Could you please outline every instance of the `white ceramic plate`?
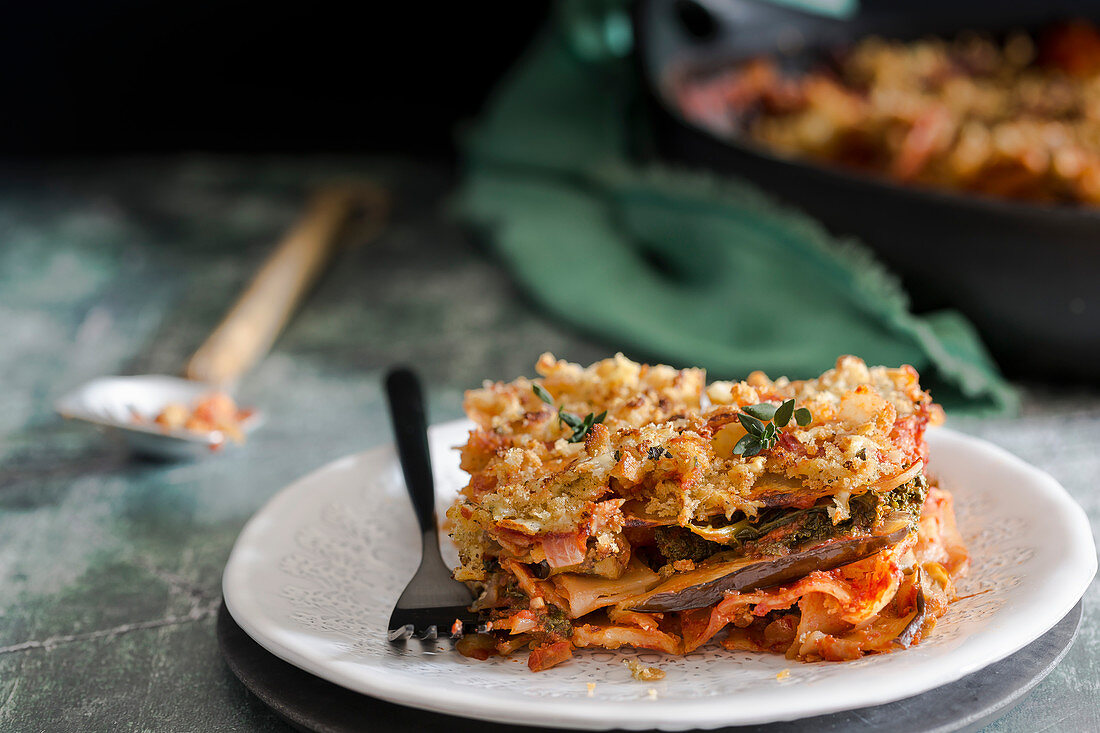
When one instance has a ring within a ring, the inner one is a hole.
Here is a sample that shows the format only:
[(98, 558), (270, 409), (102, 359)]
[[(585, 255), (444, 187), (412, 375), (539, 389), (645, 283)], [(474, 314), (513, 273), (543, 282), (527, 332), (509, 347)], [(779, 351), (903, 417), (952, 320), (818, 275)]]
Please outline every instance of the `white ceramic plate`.
[[(510, 723), (592, 729), (618, 728), (680, 730), (787, 720), (894, 701), (949, 683), (1011, 654), (1046, 632), (1075, 605), (1096, 572), (1096, 555), (1087, 517), (1055, 480), (993, 445), (943, 429), (929, 431), (931, 471), (956, 497), (959, 525), (972, 553), (971, 575), (959, 587), (964, 598), (953, 605), (929, 639), (909, 650), (842, 663), (800, 664), (775, 655), (728, 652), (714, 644), (680, 658), (644, 651), (579, 651), (572, 661), (541, 673), (529, 673), (523, 656), (478, 662), (450, 652), (422, 656), (398, 653), (384, 640), (389, 611), (418, 562), (419, 535), (391, 445), (339, 460), (292, 484), (271, 500), (243, 529), (224, 572), (225, 603), (238, 624), (267, 650), (313, 674), (356, 691), (398, 703), (461, 716)], [(464, 442), (468, 424), (462, 421), (432, 427), (431, 440), (440, 506), (445, 507), (464, 482), (454, 447)], [(634, 681), (621, 659), (635, 656), (666, 671), (666, 679), (652, 684)], [(780, 681), (776, 675), (786, 668), (791, 674)]]

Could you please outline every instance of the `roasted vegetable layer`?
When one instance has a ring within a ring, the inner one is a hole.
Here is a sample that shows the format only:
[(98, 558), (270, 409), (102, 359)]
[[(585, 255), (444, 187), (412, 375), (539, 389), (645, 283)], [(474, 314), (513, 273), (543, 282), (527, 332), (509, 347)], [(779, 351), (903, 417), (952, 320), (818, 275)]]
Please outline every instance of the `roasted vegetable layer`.
[[(850, 518), (834, 523), (830, 513), (836, 506), (829, 500), (804, 509), (779, 508), (766, 510), (754, 518), (743, 517), (726, 525), (709, 527), (705, 529), (670, 526), (657, 528), (654, 532), (655, 543), (662, 557), (669, 563), (684, 560), (699, 562), (721, 552), (736, 550), (744, 554), (783, 554), (808, 544), (834, 538), (869, 532), (887, 513), (900, 512), (908, 515), (915, 526), (929, 486), (927, 480), (922, 474), (899, 487), (880, 494), (866, 492), (851, 498), (848, 503)], [(727, 541), (715, 541), (706, 537), (721, 538)]]

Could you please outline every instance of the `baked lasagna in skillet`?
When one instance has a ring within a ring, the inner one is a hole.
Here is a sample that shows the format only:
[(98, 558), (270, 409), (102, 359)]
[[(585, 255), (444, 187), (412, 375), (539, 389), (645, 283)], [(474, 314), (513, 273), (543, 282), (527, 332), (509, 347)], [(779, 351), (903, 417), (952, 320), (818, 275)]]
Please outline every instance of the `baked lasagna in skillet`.
[(914, 368), (871, 367), (849, 355), (815, 380), (795, 381), (753, 373), (744, 382), (707, 382), (703, 370), (637, 364), (620, 355), (585, 368), (543, 354), (537, 364), (538, 378), (487, 384), (466, 394), (465, 409), (476, 425), (461, 451), (461, 465), (471, 478), (447, 516), (462, 561), (454, 577), (471, 585), (486, 631), (459, 640), (458, 651), (477, 659), (529, 650), (528, 665), (537, 672), (567, 661), (579, 648), (635, 646), (679, 656), (713, 641), (728, 649), (779, 653), (800, 661), (845, 660), (906, 648), (928, 635), (955, 595), (955, 580), (967, 569), (967, 553), (955, 525), (951, 496), (925, 474), (927, 426), (942, 422), (943, 412), (921, 388)]
[(742, 134), (779, 155), (814, 160), (887, 177), (903, 183), (1037, 202), (1100, 205), (1100, 26), (1081, 20), (1051, 25), (1035, 35), (1017, 31), (1001, 39), (969, 31), (949, 39), (935, 37), (909, 41), (867, 37), (804, 73), (791, 74), (779, 58), (759, 57), (681, 84), (676, 93), (684, 116), (723, 135)]

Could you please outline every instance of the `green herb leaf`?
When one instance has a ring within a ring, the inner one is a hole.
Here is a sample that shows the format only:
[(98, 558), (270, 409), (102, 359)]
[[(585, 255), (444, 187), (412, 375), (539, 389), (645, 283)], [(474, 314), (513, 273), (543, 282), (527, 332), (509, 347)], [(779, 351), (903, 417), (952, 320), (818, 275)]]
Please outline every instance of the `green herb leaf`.
[(761, 403), (741, 408), (743, 411), (751, 416), (763, 421), (772, 420), (778, 408), (774, 405), (769, 403)]
[(764, 447), (759, 439), (750, 436), (746, 436), (751, 438), (747, 443), (743, 451), (743, 455), (746, 457), (751, 457), (759, 454)]
[(752, 435), (745, 435), (736, 443), (733, 449), (733, 453), (736, 455), (744, 455), (750, 444), (756, 440)]
[[(599, 414), (589, 413), (583, 418), (573, 413), (558, 409), (558, 425), (566, 424), (575, 432), (567, 439), (571, 444), (583, 441), (594, 423), (602, 423), (608, 414), (606, 410)], [(544, 402), (553, 406), (553, 399), (547, 390), (538, 384), (532, 384), (532, 391)]]
[(582, 419), (570, 413), (563, 413), (569, 417), (565, 421), (574, 420), (578, 421), (577, 425), (569, 424), (574, 428), (574, 432), (568, 440), (571, 444), (583, 441), (594, 424), (602, 422), (606, 417), (607, 412), (605, 411), (598, 416), (593, 413), (589, 413)]
[(773, 447), (778, 441), (782, 428), (786, 426), (793, 417), (801, 427), (811, 423), (812, 417), (808, 409), (804, 408), (795, 409), (795, 400), (789, 399), (776, 406), (769, 403), (762, 403), (744, 407), (737, 417), (747, 433), (737, 443), (734, 448), (734, 454), (750, 457)]
[(537, 384), (532, 384), (532, 391), (538, 396), (540, 400), (547, 404), (552, 406), (554, 405), (553, 398), (545, 388), (536, 383)]
[(573, 443), (581, 442), (586, 436), (594, 422), (595, 417), (593, 413), (589, 413), (585, 417), (575, 429), (574, 433), (568, 440), (568, 442)]
[(559, 418), (560, 422), (563, 422), (570, 427), (576, 429), (582, 425), (583, 419), (577, 415), (566, 411), (559, 411)]
[(795, 402), (792, 398), (783, 402), (776, 410), (773, 417), (774, 424), (781, 428), (786, 426), (790, 421), (794, 412)]
[(758, 436), (762, 435), (764, 428), (764, 423), (760, 420), (750, 415), (743, 413), (739, 413), (738, 418), (745, 430), (751, 435)]

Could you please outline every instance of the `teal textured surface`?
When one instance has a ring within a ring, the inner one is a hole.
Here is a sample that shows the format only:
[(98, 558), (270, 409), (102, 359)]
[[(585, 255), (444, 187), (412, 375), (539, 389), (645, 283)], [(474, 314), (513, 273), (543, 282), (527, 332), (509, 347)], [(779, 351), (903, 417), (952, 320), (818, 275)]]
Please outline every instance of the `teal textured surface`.
[[(452, 180), (438, 169), (405, 161), (188, 159), (55, 167), (0, 176), (0, 375), (0, 730), (285, 731), (290, 729), (245, 690), (224, 665), (214, 636), (223, 565), (241, 525), (274, 493), (296, 478), (335, 458), (391, 440), (379, 383), (387, 365), (412, 363), (424, 372), (434, 421), (459, 417), (462, 391), (488, 379), (528, 374), (541, 351), (588, 363), (618, 349), (617, 343), (586, 338), (538, 313), (502, 270), (440, 212)], [(391, 186), (399, 203), (393, 224), (376, 244), (343, 254), (267, 357), (243, 382), (242, 401), (263, 406), (269, 421), (242, 450), (197, 463), (165, 464), (135, 461), (96, 432), (53, 415), (52, 400), (74, 385), (104, 374), (175, 372), (210, 330), (274, 241), (298, 213), (305, 186), (336, 173), (368, 173)], [(1055, 476), (1085, 508), (1096, 528), (1099, 521), (1100, 392), (1032, 385), (1025, 390), (1022, 417), (979, 420), (949, 417), (950, 426), (989, 439)], [(993, 731), (1100, 730), (1100, 585), (1094, 582), (1085, 598), (1081, 635), (1063, 663)]]

